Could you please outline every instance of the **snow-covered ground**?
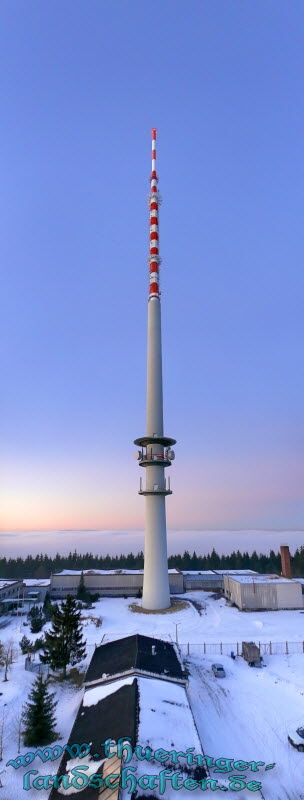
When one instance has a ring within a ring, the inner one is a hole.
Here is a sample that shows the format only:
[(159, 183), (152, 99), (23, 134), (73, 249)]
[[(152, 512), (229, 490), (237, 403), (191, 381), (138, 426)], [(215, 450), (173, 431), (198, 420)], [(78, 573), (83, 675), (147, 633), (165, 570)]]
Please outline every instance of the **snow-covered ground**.
[[(149, 635), (176, 639), (176, 632), (190, 673), (188, 692), (196, 724), (205, 754), (216, 759), (221, 757), (247, 761), (261, 761), (266, 763), (256, 773), (246, 769), (247, 780), (262, 781), (262, 793), (242, 790), (238, 793), (243, 800), (255, 796), (271, 800), (302, 800), (304, 796), (304, 754), (293, 749), (287, 739), (287, 733), (304, 724), (304, 654), (264, 656), (266, 667), (261, 669), (250, 669), (241, 657), (234, 661), (227, 655), (204, 655), (202, 645), (221, 642), (231, 644), (245, 640), (265, 642), (302, 642), (304, 638), (304, 614), (297, 611), (290, 611), (241, 613), (237, 609), (226, 606), (224, 599), (215, 599), (209, 594), (197, 591), (183, 596), (206, 606), (205, 613), (200, 614), (194, 606), (172, 614), (145, 615), (132, 613), (129, 609), (130, 600), (119, 598), (102, 598), (91, 612), (84, 612), (85, 616), (102, 616), (102, 626), (98, 628), (90, 618), (84, 620), (84, 632), (88, 645), (88, 659), (92, 655), (95, 643), (99, 644), (103, 639), (139, 632)], [(35, 675), (24, 670), (24, 659), (18, 645), (24, 633), (32, 640), (36, 638), (20, 620), (10, 618), (9, 625), (0, 629), (0, 640), (4, 643), (13, 638), (19, 654), (11, 669), (8, 682), (3, 682), (3, 668), (0, 680), (0, 722), (2, 713), (6, 712), (3, 759), (0, 765), (0, 777), (3, 786), (0, 790), (0, 800), (38, 799), (34, 788), (24, 794), (22, 786), (23, 774), (30, 769), (38, 769), (40, 774), (46, 775), (57, 771), (59, 761), (42, 763), (37, 759), (30, 765), (16, 770), (5, 762), (17, 756), (17, 718), (21, 706), (27, 698)], [(84, 690), (74, 689), (68, 681), (65, 685), (53, 685), (58, 698), (57, 715), (57, 728), (61, 737), (59, 745), (67, 742)], [(215, 661), (223, 662), (226, 672), (226, 679), (216, 679), (211, 672), (211, 664)], [(48, 793), (40, 789), (38, 797), (46, 800)], [(208, 789), (203, 796), (214, 797), (214, 792)], [(265, 772), (265, 767), (274, 763), (275, 767)], [(214, 773), (210, 773), (219, 779), (222, 775)], [(176, 796), (171, 790), (170, 800)], [(27, 748), (22, 747), (20, 752), (25, 753)]]

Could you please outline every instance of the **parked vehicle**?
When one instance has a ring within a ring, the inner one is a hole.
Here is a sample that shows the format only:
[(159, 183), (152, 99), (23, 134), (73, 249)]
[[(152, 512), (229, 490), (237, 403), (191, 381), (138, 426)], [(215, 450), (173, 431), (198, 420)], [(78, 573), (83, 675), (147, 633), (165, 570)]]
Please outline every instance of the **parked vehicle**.
[(212, 671), (216, 678), (217, 677), (225, 677), (226, 675), (224, 668), (222, 664), (212, 664), (212, 668), (211, 666)]
[(242, 642), (242, 654), (243, 658), (247, 661), (248, 665), (252, 667), (256, 667), (260, 668), (262, 665), (262, 658), (260, 654), (260, 650), (258, 646), (253, 642)]
[(304, 752), (304, 727), (299, 727), (290, 735), (288, 735), (288, 740), (298, 751), (303, 752)]

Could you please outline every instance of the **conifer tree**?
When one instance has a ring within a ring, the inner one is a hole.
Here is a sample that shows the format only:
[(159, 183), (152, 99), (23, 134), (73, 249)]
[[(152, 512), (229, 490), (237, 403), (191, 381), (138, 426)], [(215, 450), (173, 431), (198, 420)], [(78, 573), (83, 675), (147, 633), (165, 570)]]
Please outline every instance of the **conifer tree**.
[(21, 650), (23, 655), (27, 654), (34, 651), (33, 650), (34, 648), (32, 643), (26, 635), (24, 635), (19, 643)]
[(44, 599), (43, 606), (43, 612), (46, 619), (46, 620), (50, 620), (52, 611), (52, 605), (50, 595), (51, 594), (47, 591)]
[(31, 631), (33, 633), (39, 633), (46, 621), (41, 607), (33, 606), (30, 611), (28, 615), (29, 621), (30, 619)]
[(40, 657), (41, 661), (50, 665), (52, 669), (62, 669), (64, 679), (66, 676), (68, 663), (75, 665), (86, 657), (85, 641), (83, 639), (80, 618), (80, 611), (77, 610), (76, 600), (69, 594), (64, 602), (62, 602), (61, 608), (56, 605), (52, 617), (52, 629), (45, 634), (44, 653)]
[(46, 745), (58, 738), (58, 734), (55, 728), (56, 722), (54, 712), (57, 703), (54, 699), (55, 695), (48, 692), (48, 682), (43, 680), (43, 675), (38, 675), (34, 683), (22, 715), (22, 720), (24, 727), (24, 745), (29, 746)]
[(89, 598), (89, 594), (86, 588), (85, 582), (84, 579), (84, 574), (82, 569), (81, 573), (77, 591), (77, 599), (83, 602), (87, 602)]

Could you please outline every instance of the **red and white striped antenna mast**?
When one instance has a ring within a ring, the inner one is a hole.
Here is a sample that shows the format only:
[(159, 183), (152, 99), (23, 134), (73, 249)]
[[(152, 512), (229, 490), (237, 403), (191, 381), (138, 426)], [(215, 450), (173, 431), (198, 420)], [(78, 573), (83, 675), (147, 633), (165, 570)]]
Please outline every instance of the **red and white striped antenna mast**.
[(159, 282), (159, 268), (161, 261), (159, 254), (159, 207), (161, 200), (157, 187), (158, 179), (156, 169), (156, 140), (157, 130), (152, 127), (152, 166), (150, 182), (151, 182), (149, 198), (150, 214), (150, 254), (149, 258), (150, 268), (150, 278), (149, 297), (154, 296), (160, 297)]

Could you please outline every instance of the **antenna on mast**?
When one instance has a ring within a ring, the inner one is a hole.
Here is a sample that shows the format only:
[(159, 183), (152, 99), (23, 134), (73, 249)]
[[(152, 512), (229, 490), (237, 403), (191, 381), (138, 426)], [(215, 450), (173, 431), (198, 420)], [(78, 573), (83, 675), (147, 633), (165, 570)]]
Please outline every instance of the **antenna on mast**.
[(156, 128), (152, 128), (152, 156), (149, 200), (150, 212), (150, 254), (149, 258), (150, 270), (150, 277), (149, 298), (153, 296), (160, 297), (159, 282), (159, 268), (161, 261), (159, 254), (159, 222), (158, 215), (160, 200), (157, 186), (158, 180), (156, 169), (156, 138), (157, 132)]

